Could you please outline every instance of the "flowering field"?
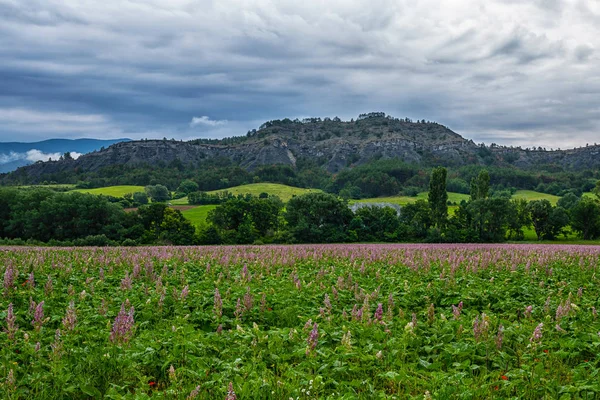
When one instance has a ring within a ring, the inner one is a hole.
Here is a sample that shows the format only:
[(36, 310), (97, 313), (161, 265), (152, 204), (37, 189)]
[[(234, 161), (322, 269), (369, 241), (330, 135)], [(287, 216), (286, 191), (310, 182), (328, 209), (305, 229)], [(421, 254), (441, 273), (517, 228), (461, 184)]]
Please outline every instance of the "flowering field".
[(332, 245), (318, 246), (99, 248), (7, 248), (0, 250), (0, 272), (4, 280), (0, 301), (0, 399), (136, 398), (197, 399), (450, 398), (596, 398), (600, 397), (600, 321), (595, 310), (600, 307), (600, 247), (515, 245)]

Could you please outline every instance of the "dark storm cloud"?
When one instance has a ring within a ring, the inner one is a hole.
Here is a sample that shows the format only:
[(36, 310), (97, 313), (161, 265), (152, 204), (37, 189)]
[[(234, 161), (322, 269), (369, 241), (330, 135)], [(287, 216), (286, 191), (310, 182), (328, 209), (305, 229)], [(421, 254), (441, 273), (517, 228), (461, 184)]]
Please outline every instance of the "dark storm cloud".
[(241, 135), (268, 119), (336, 115), (347, 120), (362, 112), (380, 110), (396, 116), (436, 120), (477, 141), (560, 147), (584, 145), (597, 135), (600, 124), (600, 81), (597, 77), (600, 8), (597, 2), (581, 0), (492, 1), (458, 0), (452, 2), (393, 0), (354, 1), (230, 0), (209, 1), (167, 0), (128, 1), (0, 0), (0, 140), (58, 137), (192, 137)]

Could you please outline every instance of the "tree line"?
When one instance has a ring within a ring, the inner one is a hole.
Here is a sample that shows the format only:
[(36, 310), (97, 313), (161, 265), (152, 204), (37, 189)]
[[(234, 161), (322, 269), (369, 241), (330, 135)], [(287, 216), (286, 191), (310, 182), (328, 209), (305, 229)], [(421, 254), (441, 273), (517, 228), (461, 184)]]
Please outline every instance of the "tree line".
[[(20, 190), (8, 188), (0, 188), (0, 236), (6, 244), (41, 243), (69, 245), (220, 244), (379, 242), (496, 242), (525, 239), (525, 229), (533, 229), (539, 240), (552, 240), (567, 236), (571, 230), (584, 240), (600, 238), (600, 180), (593, 190), (598, 198), (582, 197), (567, 192), (554, 206), (547, 200), (510, 199), (510, 193), (491, 190), (491, 176), (487, 170), (482, 170), (469, 181), (470, 198), (456, 206), (449, 212), (447, 186), (449, 181), (447, 168), (439, 167), (433, 169), (429, 178), (428, 201), (421, 200), (402, 206), (400, 210), (380, 204), (361, 207), (353, 212), (345, 198), (335, 194), (320, 192), (294, 197), (285, 205), (278, 197), (264, 193), (259, 196), (223, 194), (215, 195), (202, 194), (193, 182), (182, 182), (177, 189), (194, 197), (199, 204), (213, 204), (218, 205), (209, 212), (206, 223), (196, 228), (182, 214), (165, 203), (172, 195), (163, 185), (147, 186), (145, 193), (136, 193), (123, 199), (77, 193), (64, 193), (43, 189)], [(135, 209), (123, 209), (133, 205)]]

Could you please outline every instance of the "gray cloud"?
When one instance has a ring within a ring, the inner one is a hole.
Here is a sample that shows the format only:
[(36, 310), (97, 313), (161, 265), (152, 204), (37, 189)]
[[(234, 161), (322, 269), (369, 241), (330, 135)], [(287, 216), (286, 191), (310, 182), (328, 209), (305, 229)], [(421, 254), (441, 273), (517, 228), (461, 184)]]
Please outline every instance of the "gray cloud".
[(77, 0), (0, 0), (0, 140), (12, 140), (16, 137), (32, 140), (50, 137), (216, 137), (241, 135), (268, 119), (303, 116), (338, 116), (348, 120), (359, 113), (380, 110), (396, 116), (435, 120), (476, 141), (555, 147), (581, 146), (594, 141), (600, 126), (600, 82), (597, 78), (600, 6), (594, 0), (495, 0), (485, 1), (331, 0), (326, 2), (283, 0), (249, 0), (242, 3), (234, 0), (156, 0), (119, 2), (115, 0), (81, 2)]

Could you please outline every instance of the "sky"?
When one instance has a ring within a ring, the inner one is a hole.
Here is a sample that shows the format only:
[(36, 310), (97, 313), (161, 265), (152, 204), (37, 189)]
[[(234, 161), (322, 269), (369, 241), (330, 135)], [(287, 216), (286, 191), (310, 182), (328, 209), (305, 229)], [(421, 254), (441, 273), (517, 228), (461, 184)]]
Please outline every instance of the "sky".
[(238, 136), (270, 119), (337, 116), (347, 121), (361, 113), (381, 111), (396, 117), (437, 121), (477, 143), (563, 148), (584, 146), (600, 140), (600, 1), (594, 0), (117, 0), (0, 0), (0, 141), (34, 141), (52, 138), (190, 138)]

